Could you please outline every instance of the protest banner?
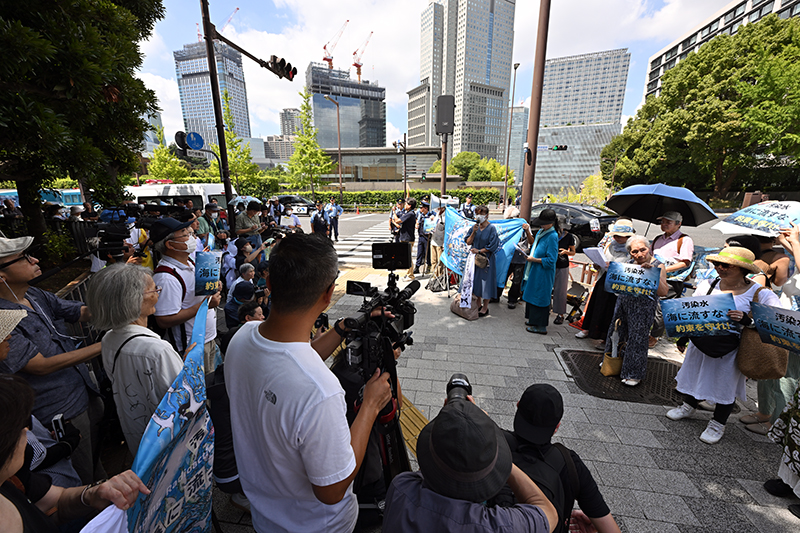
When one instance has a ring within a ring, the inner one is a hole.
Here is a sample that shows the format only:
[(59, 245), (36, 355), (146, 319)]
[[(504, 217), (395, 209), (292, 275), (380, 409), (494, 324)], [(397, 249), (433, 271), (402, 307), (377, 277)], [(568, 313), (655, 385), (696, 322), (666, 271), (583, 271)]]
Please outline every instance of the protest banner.
[(782, 308), (764, 305), (757, 302), (752, 302), (751, 307), (754, 323), (762, 342), (781, 347), (796, 352), (800, 352), (800, 312), (787, 310)]
[(664, 300), (661, 302), (662, 310), (667, 336), (677, 338), (687, 336), (713, 336), (726, 335), (736, 331), (736, 326), (727, 315), (728, 311), (735, 309), (735, 305), (733, 297), (730, 293)]
[(197, 252), (195, 260), (195, 296), (208, 295), (212, 295), (222, 288), (222, 284), (220, 280), (221, 264), (221, 254), (217, 252)]
[(436, 218), (433, 216), (428, 216), (423, 219), (423, 233), (431, 233), (434, 231), (436, 224)]
[(211, 524), (214, 430), (205, 404), (206, 396), (204, 365), (204, 340), (208, 298), (197, 312), (191, 342), (195, 344), (187, 356), (183, 367), (157, 408), (146, 428), (131, 468), (151, 491), (151, 495), (140, 494), (133, 506), (125, 512), (112, 504), (82, 529), (82, 533), (202, 533), (210, 531)]
[[(445, 213), (445, 236), (444, 249), (441, 260), (445, 266), (459, 275), (463, 275), (465, 264), (470, 251), (470, 246), (466, 244), (466, 239), (476, 222), (465, 218), (458, 211), (447, 205)], [(500, 243), (497, 250), (488, 260), (494, 261), (495, 267), (497, 287), (505, 287), (506, 276), (510, 262), (515, 250), (515, 244), (522, 238), (524, 219), (505, 219), (489, 222), (496, 228)]]
[(654, 299), (659, 285), (660, 275), (660, 269), (656, 267), (647, 268), (634, 264), (611, 262), (608, 266), (607, 274), (604, 288), (608, 292), (646, 297)]

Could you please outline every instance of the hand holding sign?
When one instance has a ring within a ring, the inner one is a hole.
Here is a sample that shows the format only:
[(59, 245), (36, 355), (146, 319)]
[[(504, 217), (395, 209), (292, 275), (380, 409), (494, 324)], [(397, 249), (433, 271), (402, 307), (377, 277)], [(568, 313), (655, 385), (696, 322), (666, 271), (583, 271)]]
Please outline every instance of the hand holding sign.
[(642, 296), (654, 299), (659, 286), (660, 276), (660, 268), (644, 268), (640, 265), (613, 262), (608, 265), (608, 270), (604, 287), (606, 291), (618, 294), (626, 294), (636, 296)]
[(796, 352), (800, 352), (800, 312), (787, 310), (782, 308), (764, 305), (754, 301), (751, 305), (755, 326), (763, 342), (784, 348)]
[(730, 315), (735, 309), (734, 297), (729, 293), (667, 300), (661, 302), (665, 326), (668, 337), (691, 337), (727, 335), (736, 329)]

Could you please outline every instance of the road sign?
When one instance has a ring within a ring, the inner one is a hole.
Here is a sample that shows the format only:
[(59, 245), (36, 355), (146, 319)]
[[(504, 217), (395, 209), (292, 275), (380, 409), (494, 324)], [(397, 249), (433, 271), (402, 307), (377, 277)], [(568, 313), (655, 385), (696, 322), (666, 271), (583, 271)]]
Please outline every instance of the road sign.
[(187, 156), (190, 157), (201, 158), (205, 158), (205, 152), (198, 150), (187, 150)]
[(186, 139), (186, 143), (188, 147), (194, 150), (198, 150), (203, 149), (204, 141), (201, 135), (195, 132), (188, 132)]

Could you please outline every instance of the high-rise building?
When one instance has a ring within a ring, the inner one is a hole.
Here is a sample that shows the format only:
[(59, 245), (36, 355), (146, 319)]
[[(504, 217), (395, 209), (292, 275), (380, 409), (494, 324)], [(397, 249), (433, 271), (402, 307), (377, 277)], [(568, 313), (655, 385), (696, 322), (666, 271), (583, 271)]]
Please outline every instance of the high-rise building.
[(277, 160), (284, 163), (290, 159), (294, 152), (294, 142), (296, 137), (292, 135), (281, 135), (279, 136), (267, 136), (264, 142), (264, 147), (265, 155), (267, 159)]
[[(200, 42), (184, 45), (183, 49), (173, 52), (175, 63), (185, 130), (198, 133), (204, 138), (206, 150), (211, 144), (218, 144), (216, 125), (213, 106), (210, 77), (205, 43)], [(230, 97), (230, 105), (234, 120), (234, 131), (239, 137), (249, 138), (251, 134), (246, 89), (241, 54), (224, 43), (214, 42), (220, 94), (227, 90)]]
[(645, 82), (645, 96), (660, 94), (661, 80), (663, 74), (685, 58), (690, 53), (698, 50), (704, 44), (718, 35), (726, 34), (730, 35), (735, 34), (740, 26), (757, 21), (774, 12), (784, 19), (800, 15), (800, 2), (793, 0), (733, 0), (713, 15), (701, 22), (688, 32), (680, 36), (650, 58), (648, 72)]
[[(160, 142), (157, 133), (159, 129), (163, 128), (162, 120), (160, 112), (156, 112), (153, 114), (146, 113), (143, 118), (148, 121), (149, 128), (144, 132), (143, 145), (143, 150), (142, 152), (145, 157), (152, 157), (155, 148), (159, 146)], [(165, 131), (164, 136), (165, 145), (169, 143), (168, 139)]]
[(540, 124), (548, 126), (560, 126), (569, 125), (619, 122), (621, 115), (631, 55), (626, 49), (612, 50), (558, 58), (547, 60), (544, 75)]
[(452, 152), (471, 151), (500, 160), (505, 154), (508, 113), (508, 92), (510, 85), (515, 0), (432, 0), (421, 15), (421, 40), (420, 85), (409, 92), (409, 145), (435, 144), (435, 101), (442, 94), (454, 95), (455, 100), (455, 129), (451, 140)]
[(509, 171), (514, 171), (515, 184), (521, 184), (524, 167), (524, 146), (527, 141), (528, 124), (529, 116), (529, 108), (522, 106), (516, 106), (512, 108), (511, 123), (511, 134), (510, 138), (508, 163)]
[(306, 87), (312, 95), (312, 106), (315, 126), (318, 130), (317, 141), (322, 148), (337, 148), (337, 106), (325, 98), (326, 94), (339, 104), (339, 114), (342, 148), (375, 147), (386, 147), (386, 120), (385, 89), (366, 80), (360, 82), (350, 79), (349, 71), (329, 68), (327, 64), (311, 62), (306, 70)]
[(281, 134), (282, 136), (295, 135), (301, 130), (300, 110), (293, 108), (285, 108), (280, 113), (280, 122)]

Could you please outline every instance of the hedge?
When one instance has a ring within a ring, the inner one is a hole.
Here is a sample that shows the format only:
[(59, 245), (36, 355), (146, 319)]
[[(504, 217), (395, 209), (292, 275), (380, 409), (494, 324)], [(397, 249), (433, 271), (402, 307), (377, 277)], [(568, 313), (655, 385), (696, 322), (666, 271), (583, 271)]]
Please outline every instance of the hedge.
[[(404, 195), (402, 190), (394, 191), (344, 191), (342, 203), (346, 205), (356, 203), (365, 205), (378, 204), (393, 204)], [(500, 200), (500, 191), (493, 188), (461, 188), (447, 191), (449, 195), (459, 198), (460, 202), (464, 202), (468, 194), (472, 194), (474, 205), (485, 205), (493, 202), (498, 204)], [(440, 195), (440, 189), (420, 190), (414, 189), (409, 191), (411, 196), (418, 200), (427, 195)], [(332, 195), (338, 199), (338, 191), (316, 191), (317, 199), (327, 201)], [(282, 191), (278, 194), (290, 194), (299, 195), (309, 199), (313, 199), (311, 191)]]

